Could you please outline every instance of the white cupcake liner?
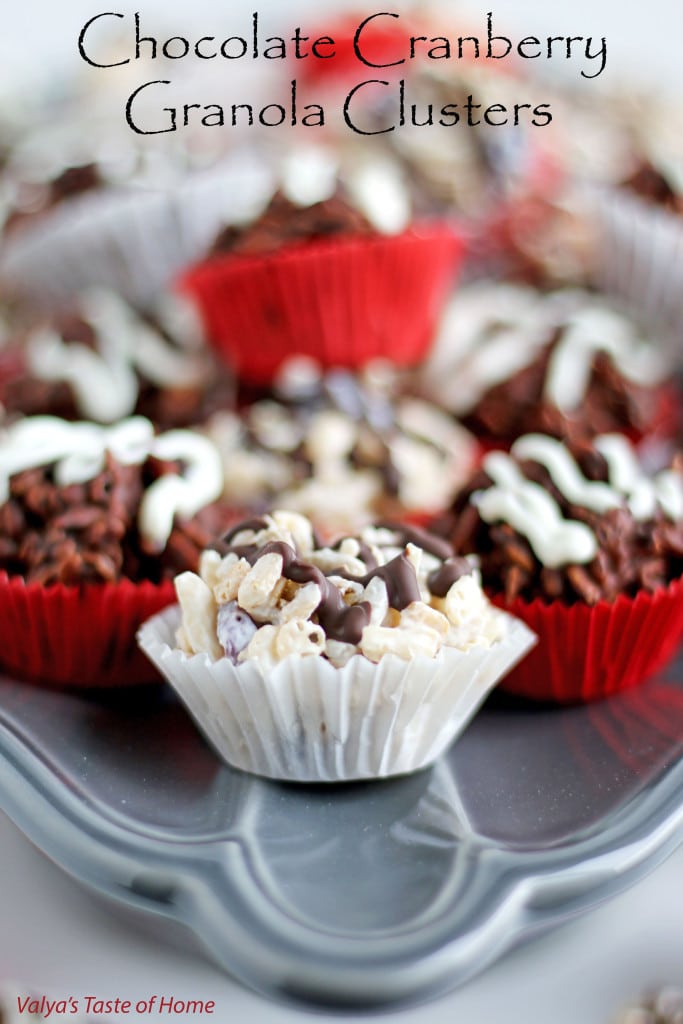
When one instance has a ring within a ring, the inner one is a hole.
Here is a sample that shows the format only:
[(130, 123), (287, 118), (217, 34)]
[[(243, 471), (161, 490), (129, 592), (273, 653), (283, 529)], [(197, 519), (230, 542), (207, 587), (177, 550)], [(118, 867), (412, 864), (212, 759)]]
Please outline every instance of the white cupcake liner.
[(306, 782), (336, 782), (386, 777), (414, 772), (433, 763), (458, 736), (492, 688), (533, 646), (536, 636), (518, 620), (498, 610), (492, 612), (500, 621), (502, 638), (489, 648), (475, 647), (465, 652), (446, 647), (435, 660), (420, 656), (408, 662), (388, 654), (376, 665), (358, 654), (341, 669), (316, 656), (287, 658), (266, 675), (255, 662), (235, 665), (225, 659), (213, 663), (206, 654), (189, 656), (174, 647), (176, 630), (180, 621), (180, 609), (176, 605), (149, 620), (138, 633), (138, 644), (175, 689), (199, 727), (225, 761), (238, 769), (279, 780)]
[(44, 307), (63, 303), (85, 288), (105, 285), (140, 307), (153, 307), (183, 268), (201, 258), (222, 226), (239, 214), (239, 197), (260, 198), (270, 185), (265, 167), (254, 155), (245, 152), (210, 170), (194, 173), (175, 186), (145, 189), (133, 186), (89, 193), (65, 202), (30, 223), (20, 226), (3, 241), (0, 257), (0, 280)]
[(683, 218), (629, 193), (625, 189), (596, 187), (588, 193), (589, 211), (598, 234), (598, 254), (593, 281), (600, 289), (622, 301), (640, 321), (658, 332), (680, 360), (680, 337), (683, 330)]

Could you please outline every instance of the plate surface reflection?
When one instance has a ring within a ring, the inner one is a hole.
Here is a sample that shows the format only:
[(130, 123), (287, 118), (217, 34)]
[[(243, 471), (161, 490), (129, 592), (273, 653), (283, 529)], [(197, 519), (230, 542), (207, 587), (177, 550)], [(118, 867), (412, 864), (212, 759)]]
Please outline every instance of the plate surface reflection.
[(534, 706), (495, 694), (446, 757), (428, 771), (391, 781), (329, 787), (283, 785), (247, 776), (222, 765), (169, 692), (161, 688), (117, 693), (56, 693), (0, 679), (0, 806), (45, 853), (82, 882), (163, 924), (170, 918), (195, 932), (214, 961), (253, 987), (278, 998), (353, 1008), (415, 1002), (465, 981), (518, 941), (586, 909), (631, 883), (673, 849), (683, 833), (683, 660), (644, 686), (593, 705), (563, 708)]

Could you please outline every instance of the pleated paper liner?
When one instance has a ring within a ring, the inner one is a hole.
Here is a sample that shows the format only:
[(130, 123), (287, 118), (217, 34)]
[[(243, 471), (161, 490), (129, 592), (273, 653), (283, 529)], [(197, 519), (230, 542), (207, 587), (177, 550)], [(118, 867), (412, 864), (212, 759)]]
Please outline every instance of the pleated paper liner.
[(139, 644), (179, 694), (198, 726), (222, 758), (233, 767), (270, 778), (302, 782), (339, 782), (405, 774), (422, 769), (437, 759), (465, 727), (493, 686), (534, 643), (533, 634), (520, 622), (501, 612), (502, 638), (489, 648), (475, 647), (466, 652), (444, 648), (437, 659), (418, 657), (409, 661), (387, 654), (377, 665), (357, 654), (342, 668), (336, 668), (321, 657), (288, 657), (266, 675), (253, 661), (234, 666), (227, 658), (212, 662), (206, 653), (189, 656), (174, 647), (175, 630), (180, 622), (180, 609), (175, 605), (149, 620), (139, 632)]
[(507, 691), (530, 699), (568, 703), (593, 701), (640, 684), (670, 661), (683, 638), (683, 581), (677, 580), (651, 594), (640, 592), (635, 597), (621, 596), (614, 602), (601, 601), (593, 607), (580, 602), (570, 606), (557, 601), (546, 603), (539, 599), (529, 602), (518, 598), (507, 604), (502, 597), (492, 597), (496, 604), (525, 622), (539, 637), (538, 646), (506, 678), (501, 686)]
[(398, 236), (357, 237), (317, 240), (262, 255), (243, 256), (227, 254), (199, 263), (180, 277), (179, 288), (195, 300), (202, 316), (208, 341), (220, 357), (248, 382), (266, 384), (272, 381), (282, 363), (293, 354), (310, 356), (325, 368), (335, 367), (360, 368), (374, 358), (387, 358), (401, 366), (415, 365), (425, 356), (462, 259), (464, 242), (448, 225), (419, 225)]
[(155, 584), (148, 582), (137, 583), (127, 580), (109, 584), (86, 584), (78, 586), (27, 584), (24, 579), (0, 573), (0, 668), (11, 677), (57, 688), (76, 687), (93, 688), (127, 686), (160, 682), (159, 674), (138, 649), (135, 639), (137, 629), (149, 617), (175, 601), (175, 593), (172, 581)]
[(672, 355), (680, 363), (680, 338), (683, 331), (683, 217), (619, 188), (595, 188), (586, 191), (587, 203), (597, 234), (598, 256), (594, 274), (597, 285), (603, 290), (619, 298), (645, 323), (660, 331), (668, 344)]
[(68, 304), (76, 293), (88, 288), (107, 286), (135, 305), (152, 309), (180, 271), (204, 252), (226, 219), (237, 215), (243, 202), (265, 194), (272, 187), (267, 169), (252, 153), (236, 151), (231, 158), (208, 170), (189, 173), (178, 182), (153, 188), (132, 185), (89, 192), (67, 201), (17, 227), (5, 238), (0, 255), (0, 282), (41, 308)]

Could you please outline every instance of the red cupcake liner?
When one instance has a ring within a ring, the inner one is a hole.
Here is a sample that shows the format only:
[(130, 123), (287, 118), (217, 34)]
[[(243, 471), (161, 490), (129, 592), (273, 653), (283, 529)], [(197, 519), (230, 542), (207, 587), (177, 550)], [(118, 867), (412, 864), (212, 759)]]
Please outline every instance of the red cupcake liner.
[(58, 688), (75, 687), (101, 688), (161, 682), (161, 677), (137, 647), (135, 637), (137, 630), (144, 621), (176, 600), (173, 581), (134, 583), (128, 580), (107, 584), (86, 584), (78, 586), (27, 584), (24, 579), (4, 573), (0, 574), (0, 665), (3, 671), (16, 678)]
[(463, 255), (464, 242), (448, 225), (416, 227), (398, 236), (316, 241), (258, 256), (223, 255), (194, 266), (181, 278), (178, 286), (195, 300), (202, 316), (208, 340), (223, 360), (248, 382), (271, 383), (283, 361), (294, 354), (310, 356), (324, 367), (359, 368), (374, 358), (389, 358), (402, 367), (416, 364), (425, 356)]
[(622, 595), (613, 603), (602, 601), (592, 607), (581, 603), (569, 606), (557, 601), (548, 604), (539, 599), (529, 602), (518, 598), (508, 603), (500, 596), (493, 596), (493, 602), (524, 621), (539, 637), (538, 646), (499, 684), (508, 692), (531, 699), (569, 703), (593, 701), (638, 685), (664, 666), (674, 655), (683, 637), (683, 580), (677, 580), (651, 594), (642, 592), (633, 598)]

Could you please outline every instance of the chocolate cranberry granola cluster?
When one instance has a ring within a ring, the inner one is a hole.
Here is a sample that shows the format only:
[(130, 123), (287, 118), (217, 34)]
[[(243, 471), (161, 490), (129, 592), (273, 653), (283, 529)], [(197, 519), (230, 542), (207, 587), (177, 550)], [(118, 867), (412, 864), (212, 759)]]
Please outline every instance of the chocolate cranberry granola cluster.
[(274, 195), (266, 209), (257, 220), (245, 228), (229, 226), (222, 230), (211, 247), (210, 255), (219, 255), (225, 253), (246, 254), (261, 254), (279, 249), (287, 245), (342, 235), (373, 235), (377, 233), (367, 218), (339, 194), (307, 206), (299, 206), (286, 197), (283, 193), (279, 192)]
[(156, 582), (197, 566), (200, 554), (225, 522), (217, 505), (210, 506), (188, 520), (177, 520), (162, 551), (149, 550), (137, 526), (137, 514), (144, 491), (163, 475), (177, 471), (178, 467), (151, 459), (141, 466), (125, 466), (107, 454), (105, 468), (90, 482), (61, 487), (55, 483), (52, 471), (47, 468), (27, 470), (12, 477), (9, 500), (0, 507), (0, 568), (10, 575), (22, 575), (28, 582), (46, 585), (54, 583), (114, 582), (124, 578)]
[(591, 444), (566, 446), (546, 435), (528, 435), (515, 442), (509, 454), (494, 451), (485, 457), (482, 470), (472, 479), (454, 506), (454, 518), (450, 524), (450, 539), (460, 553), (478, 553), (484, 586), (511, 601), (517, 597), (593, 605), (601, 600), (614, 601), (620, 594), (633, 595), (641, 591), (652, 592), (679, 577), (683, 571), (683, 476), (673, 468), (650, 478), (644, 474), (628, 441), (617, 435), (604, 435)]
[[(0, 569), (12, 576), (22, 576), (30, 583), (71, 585), (88, 582), (114, 582), (123, 578), (156, 582), (197, 566), (200, 553), (225, 526), (225, 515), (215, 500), (220, 493), (221, 479), (218, 458), (207, 439), (191, 437), (191, 448), (177, 444), (178, 458), (166, 458), (164, 448), (170, 452), (182, 431), (154, 437), (148, 420), (130, 420), (107, 433), (89, 424), (70, 424), (47, 416), (20, 421), (6, 432), (0, 443), (0, 474), (4, 500), (0, 506)], [(196, 488), (198, 501), (188, 499), (189, 488)], [(50, 431), (58, 437), (57, 447), (51, 447)]]
[(641, 198), (673, 213), (680, 215), (683, 211), (683, 198), (663, 171), (658, 168), (654, 163), (648, 160), (643, 160), (629, 177), (622, 182), (622, 186)]
[(446, 508), (475, 465), (476, 445), (472, 437), (445, 413), (430, 403), (396, 394), (394, 375), (378, 365), (359, 376), (340, 369), (326, 373), (308, 360), (294, 360), (285, 365), (276, 388), (269, 395), (247, 406), (240, 415), (221, 412), (210, 421), (208, 431), (223, 456), (226, 498), (259, 511), (278, 504), (309, 517), (327, 535), (355, 529), (375, 519), (438, 512)]
[(203, 553), (198, 574), (184, 572), (174, 580), (179, 603), (144, 624), (137, 637), (141, 648), (169, 680), (219, 754), (231, 765), (272, 778), (300, 781), (328, 782), (406, 774), (434, 762), (464, 727), (492, 687), (533, 646), (534, 634), (509, 614), (493, 607), (484, 595), (474, 565), (455, 555), (448, 543), (425, 532), (378, 524), (327, 547), (316, 535), (309, 520), (285, 509), (239, 523), (218, 546)]
[(69, 310), (41, 319), (9, 340), (0, 363), (0, 403), (8, 414), (39, 415), (46, 414), (72, 420), (87, 419), (102, 423), (114, 422), (134, 413), (148, 417), (163, 430), (198, 423), (233, 400), (233, 384), (227, 374), (218, 372), (208, 353), (183, 346), (159, 326), (143, 318), (119, 296), (108, 290), (89, 290), (73, 300)]
[(642, 433), (656, 420), (662, 400), (661, 383), (666, 374), (666, 364), (658, 350), (629, 319), (603, 300), (581, 290), (561, 290), (545, 294), (528, 287), (484, 284), (465, 289), (455, 297), (423, 376), (425, 393), (453, 411), (474, 434), (498, 441), (510, 441), (521, 434), (538, 431), (560, 437), (592, 436), (613, 431)]
[(64, 168), (51, 179), (39, 184), (22, 182), (18, 186), (14, 206), (10, 211), (4, 225), (6, 231), (12, 230), (28, 218), (46, 213), (65, 201), (98, 189), (104, 186), (105, 181), (96, 163), (88, 162)]

